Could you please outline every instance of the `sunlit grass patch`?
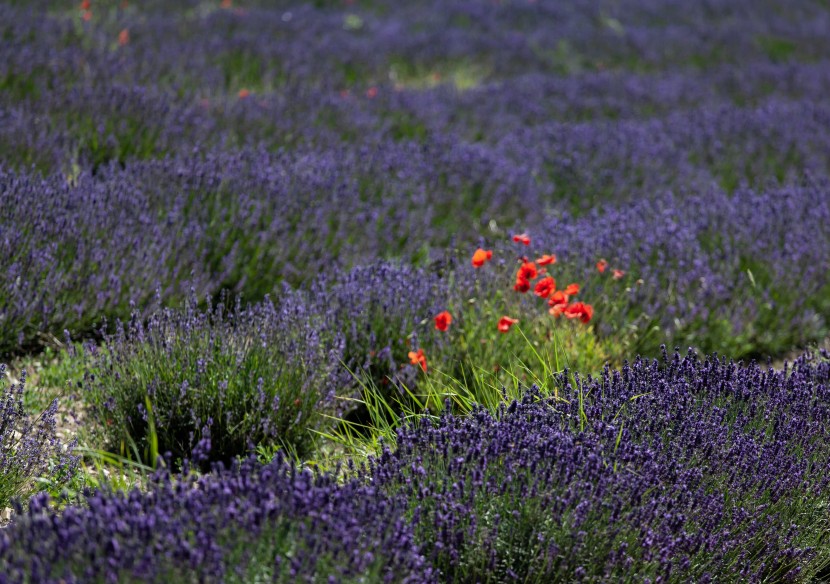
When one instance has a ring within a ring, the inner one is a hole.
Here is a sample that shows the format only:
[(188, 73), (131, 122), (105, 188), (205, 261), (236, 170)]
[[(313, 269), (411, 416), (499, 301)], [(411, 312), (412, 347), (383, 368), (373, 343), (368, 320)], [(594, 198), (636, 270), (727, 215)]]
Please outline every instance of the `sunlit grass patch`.
[(388, 74), (390, 82), (397, 88), (410, 90), (421, 90), (428, 89), (442, 85), (449, 85), (462, 92), (473, 89), (486, 82), (491, 74), (489, 67), (485, 64), (471, 61), (455, 61), (441, 62), (429, 65), (423, 64), (415, 64), (402, 59), (396, 59), (391, 61)]

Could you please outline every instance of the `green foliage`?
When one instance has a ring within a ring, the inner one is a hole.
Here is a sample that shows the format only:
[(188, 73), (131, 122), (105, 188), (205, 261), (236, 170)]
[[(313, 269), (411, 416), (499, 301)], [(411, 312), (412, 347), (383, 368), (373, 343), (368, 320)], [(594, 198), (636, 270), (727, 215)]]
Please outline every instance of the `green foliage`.
[(28, 385), (24, 396), (24, 404), (29, 412), (40, 411), (46, 408), (51, 401), (56, 398), (65, 398), (78, 388), (87, 370), (87, 364), (82, 353), (83, 349), (80, 342), (69, 346), (48, 346), (37, 356), (24, 357), (14, 369), (24, 369), (31, 372), (31, 377), (34, 382)]
[(789, 39), (772, 35), (757, 37), (756, 42), (761, 51), (773, 62), (786, 62), (795, 54), (798, 47), (796, 43)]
[(77, 141), (79, 157), (90, 163), (93, 170), (113, 162), (121, 164), (133, 159), (142, 160), (161, 157), (167, 152), (157, 144), (161, 129), (154, 121), (121, 115), (102, 119), (78, 114), (71, 118), (72, 131)]

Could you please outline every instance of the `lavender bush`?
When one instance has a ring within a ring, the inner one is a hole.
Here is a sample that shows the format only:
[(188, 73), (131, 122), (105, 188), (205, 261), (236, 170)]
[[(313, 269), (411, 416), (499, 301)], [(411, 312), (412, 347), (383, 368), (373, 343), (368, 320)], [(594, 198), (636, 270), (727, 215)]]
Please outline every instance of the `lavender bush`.
[(114, 332), (106, 337), (105, 350), (88, 349), (90, 369), (83, 383), (82, 398), (88, 406), (94, 435), (112, 450), (131, 456), (130, 444), (136, 444), (140, 456), (152, 463), (157, 455), (168, 453), (175, 459), (228, 460), (260, 446), (280, 446), (302, 456), (311, 451), (314, 437), (310, 431), (326, 425), (326, 416), (340, 413), (334, 395), (345, 373), (339, 368), (343, 344), (337, 336), (327, 337), (321, 329), (318, 316), (308, 312), (305, 304), (288, 294), (276, 304), (269, 301), (244, 308), (239, 302), (229, 308), (221, 304), (200, 311), (192, 298), (180, 312), (169, 309), (151, 314), (145, 322), (138, 313), (128, 324), (119, 323)]
[[(79, 458), (73, 454), (74, 443), (62, 446), (55, 434), (57, 399), (47, 409), (34, 418), (25, 412), (23, 400), (26, 378), (24, 370), (18, 382), (7, 386), (5, 380), (0, 391), (0, 508), (7, 508), (13, 500), (26, 498), (38, 490), (37, 478), (49, 478), (53, 484), (59, 485), (69, 480), (75, 472)], [(6, 373), (5, 365), (0, 365), (0, 378), (4, 378)]]
[[(549, 218), (538, 239), (541, 250), (547, 246), (557, 250), (566, 263), (582, 263), (585, 274), (593, 274), (590, 293), (603, 299), (596, 304), (610, 308), (597, 311), (597, 330), (605, 336), (641, 319), (662, 330), (637, 348), (642, 353), (655, 354), (663, 334), (682, 344), (694, 345), (705, 351), (720, 350), (731, 356), (779, 354), (788, 347), (819, 341), (827, 334), (830, 291), (824, 272), (830, 263), (830, 231), (827, 227), (830, 210), (827, 180), (806, 179), (803, 185), (760, 191), (742, 189), (731, 196), (716, 189), (703, 194), (683, 198), (682, 204), (676, 195), (596, 212), (578, 220), (566, 215)], [(593, 262), (604, 257), (628, 274), (621, 282), (597, 275)], [(652, 331), (641, 325), (638, 335), (649, 335)]]

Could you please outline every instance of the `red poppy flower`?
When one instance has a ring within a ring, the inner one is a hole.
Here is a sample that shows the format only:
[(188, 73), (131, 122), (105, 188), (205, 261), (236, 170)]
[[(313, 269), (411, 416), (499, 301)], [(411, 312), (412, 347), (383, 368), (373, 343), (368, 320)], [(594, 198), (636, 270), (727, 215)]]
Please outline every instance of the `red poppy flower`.
[(555, 255), (548, 255), (546, 254), (536, 260), (540, 266), (551, 265), (556, 263), (557, 259)]
[(84, 21), (87, 21), (91, 20), (92, 16), (92, 12), (89, 10), (85, 10), (82, 15), (82, 17)]
[(90, 10), (91, 6), (91, 4), (90, 0), (83, 0), (80, 5), (80, 9), (86, 11)]
[(422, 348), (416, 352), (410, 351), (408, 355), (411, 364), (420, 366), (425, 373), (427, 370), (427, 363), (425, 355)]
[(536, 295), (542, 298), (548, 298), (549, 295), (554, 292), (556, 288), (556, 284), (554, 278), (550, 277), (545, 277), (537, 282), (534, 291)]
[(452, 315), (447, 311), (443, 311), (434, 317), (436, 329), (443, 332), (447, 330), (452, 321)]
[(567, 307), (567, 303), (561, 303), (550, 306), (549, 313), (558, 319), (562, 315)]
[(228, 9), (232, 7), (232, 0), (222, 0), (221, 4), (221, 8), (226, 9)]
[(514, 286), (514, 290), (521, 293), (525, 293), (530, 290), (530, 281), (520, 277), (518, 277)]
[(118, 36), (118, 42), (119, 46), (124, 46), (129, 43), (130, 38), (129, 31), (127, 28), (121, 30)]
[(530, 280), (534, 279), (538, 276), (538, 272), (535, 263), (531, 262), (524, 262), (519, 269), (517, 273), (517, 279), (523, 279)]
[(608, 262), (604, 259), (600, 259), (597, 263), (596, 265), (597, 269), (600, 273), (604, 273), (608, 265)]
[(593, 310), (592, 306), (581, 302), (576, 302), (566, 307), (563, 313), (564, 313), (566, 317), (571, 319), (575, 318), (579, 318), (581, 322), (588, 323), (591, 319), (593, 314)]
[(498, 330), (503, 333), (505, 333), (509, 331), (513, 324), (517, 324), (520, 320), (511, 318), (507, 316), (503, 316), (498, 322)]
[(378, 88), (376, 87), (370, 87), (366, 92), (366, 96), (370, 99), (371, 99), (375, 98), (378, 94)]
[(566, 295), (571, 296), (575, 295), (579, 292), (580, 288), (579, 284), (573, 283), (568, 285), (564, 291)]
[(481, 267), (484, 263), (492, 258), (492, 251), (479, 248), (474, 253), (472, 259), (472, 265), (476, 268)]
[(238, 95), (239, 98), (242, 99), (248, 98), (250, 95), (250, 91), (244, 88), (239, 90)]
[(553, 306), (559, 304), (567, 304), (569, 299), (569, 295), (564, 291), (560, 290), (556, 290), (551, 293), (548, 299), (548, 305)]
[(528, 234), (517, 234), (519, 235), (514, 235), (512, 239), (513, 239), (514, 242), (521, 243), (527, 246), (530, 245), (530, 240), (529, 236), (526, 235)]
[(625, 273), (624, 271), (618, 269), (614, 269), (613, 272), (613, 278), (614, 280), (618, 280), (624, 277)]

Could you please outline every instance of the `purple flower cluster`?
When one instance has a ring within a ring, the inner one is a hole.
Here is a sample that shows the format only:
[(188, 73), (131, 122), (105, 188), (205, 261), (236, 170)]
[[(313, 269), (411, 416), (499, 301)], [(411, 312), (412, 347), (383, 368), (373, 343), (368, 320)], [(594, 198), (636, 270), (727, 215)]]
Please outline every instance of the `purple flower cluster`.
[(0, 533), (0, 584), (29, 584), (99, 582), (239, 582), (396, 582), (417, 583), (434, 581), (431, 568), (418, 551), (411, 528), (403, 521), (394, 505), (354, 480), (340, 485), (334, 476), (314, 474), (278, 459), (265, 466), (252, 459), (198, 478), (159, 473), (146, 489), (120, 493), (97, 491), (86, 495), (83, 505), (68, 506), (59, 516), (54, 513), (47, 497), (36, 497), (15, 523)]
[[(19, 382), (6, 387), (5, 381), (0, 389), (0, 508), (8, 507), (11, 501), (19, 497), (24, 497), (37, 490), (36, 478), (47, 478), (59, 484), (71, 478), (77, 466), (79, 458), (72, 453), (76, 442), (62, 446), (56, 435), (56, 416), (58, 404), (55, 399), (46, 410), (33, 419), (25, 410), (23, 396), (26, 378), (24, 371)], [(0, 378), (4, 378), (6, 373), (5, 365), (0, 365)]]

